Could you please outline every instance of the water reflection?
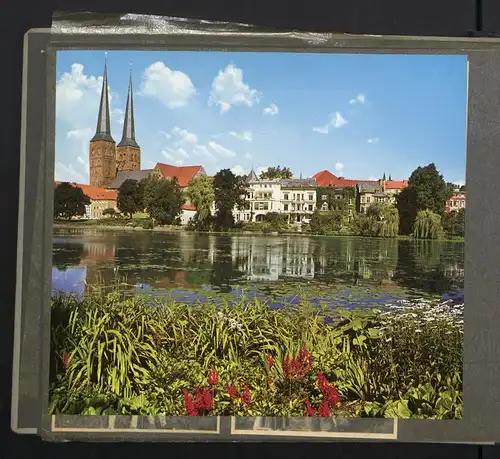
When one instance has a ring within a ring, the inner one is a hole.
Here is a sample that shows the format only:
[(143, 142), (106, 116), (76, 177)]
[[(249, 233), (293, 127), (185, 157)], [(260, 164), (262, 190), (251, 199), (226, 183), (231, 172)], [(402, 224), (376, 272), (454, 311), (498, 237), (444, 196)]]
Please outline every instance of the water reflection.
[(404, 288), (420, 292), (442, 294), (463, 289), (464, 272), (464, 244), (459, 242), (417, 241), (347, 237), (335, 238), (310, 237), (236, 236), (217, 236), (205, 234), (182, 233), (120, 232), (92, 230), (58, 230), (54, 234), (53, 269), (54, 289), (56, 284), (66, 291), (76, 291), (74, 285), (84, 280), (89, 284), (112, 282), (118, 272), (129, 284), (158, 289), (183, 289), (213, 286), (224, 292), (230, 292), (235, 285), (246, 285), (295, 282), (300, 281), (324, 286), (339, 285), (376, 286), (383, 290)]

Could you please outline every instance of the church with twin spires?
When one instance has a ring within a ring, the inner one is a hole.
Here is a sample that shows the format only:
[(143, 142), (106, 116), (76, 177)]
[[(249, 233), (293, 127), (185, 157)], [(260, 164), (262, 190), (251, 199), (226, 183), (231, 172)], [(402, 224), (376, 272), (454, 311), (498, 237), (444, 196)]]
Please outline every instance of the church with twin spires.
[(108, 188), (115, 180), (120, 172), (129, 172), (140, 171), (141, 161), (141, 150), (135, 138), (135, 132), (132, 85), (132, 78), (130, 74), (127, 100), (121, 141), (117, 145), (111, 134), (110, 112), (108, 88), (107, 65), (105, 64), (102, 89), (95, 136), (90, 140), (89, 157), (89, 172), (90, 186), (102, 188)]

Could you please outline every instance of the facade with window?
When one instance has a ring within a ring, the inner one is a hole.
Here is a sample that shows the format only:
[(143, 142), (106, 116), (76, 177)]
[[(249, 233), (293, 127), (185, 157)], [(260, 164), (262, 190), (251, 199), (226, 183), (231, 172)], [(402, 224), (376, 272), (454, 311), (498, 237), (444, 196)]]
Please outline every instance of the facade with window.
[(465, 191), (455, 191), (452, 196), (446, 203), (446, 212), (457, 211), (461, 209), (465, 209), (466, 203), (466, 195)]

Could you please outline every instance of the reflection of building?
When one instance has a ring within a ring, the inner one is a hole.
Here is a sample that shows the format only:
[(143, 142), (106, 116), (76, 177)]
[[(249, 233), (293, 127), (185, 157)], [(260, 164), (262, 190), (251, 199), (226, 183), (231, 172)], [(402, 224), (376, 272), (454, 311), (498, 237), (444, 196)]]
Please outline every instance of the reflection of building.
[(461, 209), (465, 209), (466, 203), (466, 193), (465, 191), (455, 190), (452, 197), (446, 202), (446, 212), (457, 211)]
[(233, 258), (238, 258), (243, 261), (241, 269), (246, 272), (249, 280), (258, 281), (276, 281), (280, 278), (285, 277), (293, 277), (306, 279), (310, 279), (314, 278), (314, 262), (310, 245), (308, 239), (288, 238), (278, 241), (275, 239), (269, 239), (265, 244), (266, 239), (251, 237), (246, 238), (234, 238), (232, 242), (232, 250)]
[(242, 211), (238, 210), (235, 211), (235, 217), (236, 221), (264, 221), (267, 214), (272, 213), (287, 214), (289, 223), (306, 223), (316, 208), (316, 182), (312, 179), (287, 179), (265, 180), (259, 179), (252, 169), (246, 180), (247, 186), (247, 193), (246, 197), (248, 204), (248, 208)]
[(91, 242), (83, 244), (85, 256), (81, 259), (81, 264), (90, 264), (95, 263), (106, 262), (114, 260), (116, 251), (115, 248), (115, 244), (112, 244), (108, 241), (101, 242), (97, 239)]

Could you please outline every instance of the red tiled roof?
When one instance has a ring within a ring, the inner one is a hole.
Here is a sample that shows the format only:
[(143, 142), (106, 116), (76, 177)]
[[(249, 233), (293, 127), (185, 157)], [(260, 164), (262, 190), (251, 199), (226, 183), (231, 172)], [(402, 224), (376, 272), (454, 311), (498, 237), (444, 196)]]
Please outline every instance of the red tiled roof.
[(385, 184), (385, 188), (388, 189), (403, 189), (407, 187), (408, 185), (408, 181), (405, 180), (401, 181), (396, 181), (392, 180), (390, 181), (386, 181)]
[(182, 209), (188, 211), (196, 211), (196, 207), (192, 204), (188, 203), (182, 205)]
[(318, 186), (323, 187), (327, 187), (331, 186), (336, 187), (353, 187), (360, 183), (378, 183), (378, 181), (364, 180), (346, 179), (343, 177), (338, 177), (334, 175), (334, 174), (327, 170), (323, 170), (313, 175), (313, 178), (317, 181)]
[(185, 188), (198, 172), (202, 169), (202, 165), (192, 166), (175, 166), (159, 163), (158, 162), (154, 168), (158, 169), (164, 178), (172, 178), (177, 177), (179, 184), (181, 188)]
[[(114, 190), (110, 190), (103, 188), (82, 184), (79, 184), (75, 182), (68, 182), (73, 186), (81, 188), (84, 194), (92, 200), (104, 200), (117, 201), (117, 192)], [(56, 186), (57, 185), (63, 182), (60, 181), (55, 181)]]

